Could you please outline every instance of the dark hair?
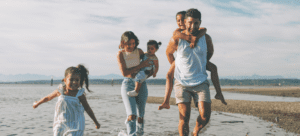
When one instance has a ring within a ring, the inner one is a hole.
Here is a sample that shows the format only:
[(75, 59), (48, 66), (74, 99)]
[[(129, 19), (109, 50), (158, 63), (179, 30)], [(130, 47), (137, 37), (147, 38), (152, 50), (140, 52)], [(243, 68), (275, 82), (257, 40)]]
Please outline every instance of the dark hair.
[(194, 18), (198, 18), (201, 22), (201, 15), (200, 11), (199, 11), (196, 9), (192, 8), (188, 10), (187, 11), (185, 15), (185, 18), (191, 17)]
[(177, 21), (177, 16), (179, 15), (183, 15), (181, 16), (185, 17), (186, 11), (180, 11), (179, 13), (178, 11), (175, 17)]
[(127, 42), (131, 40), (132, 39), (136, 40), (135, 41), (136, 46), (135, 47), (134, 49), (136, 49), (139, 44), (139, 41), (135, 34), (131, 31), (127, 31), (123, 33), (121, 37), (121, 44), (119, 45), (119, 49), (123, 49), (125, 47), (122, 46), (122, 42)]
[(65, 72), (65, 77), (69, 75), (67, 74), (79, 74), (80, 76), (80, 86), (82, 89), (82, 87), (85, 82), (86, 86), (85, 86), (88, 91), (91, 92), (89, 89), (89, 85), (88, 78), (89, 71), (81, 64), (80, 63), (77, 67), (73, 67), (73, 66), (66, 69)]
[(158, 42), (154, 40), (150, 40), (147, 42), (147, 46), (150, 45), (155, 45), (155, 47), (158, 51), (160, 44), (161, 46), (161, 42)]

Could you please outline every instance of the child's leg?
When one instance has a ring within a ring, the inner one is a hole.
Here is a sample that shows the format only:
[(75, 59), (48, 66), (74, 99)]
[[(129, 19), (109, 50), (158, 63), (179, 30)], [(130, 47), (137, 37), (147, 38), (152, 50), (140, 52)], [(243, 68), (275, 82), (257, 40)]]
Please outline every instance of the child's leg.
[(216, 91), (215, 99), (217, 99), (221, 100), (223, 104), (227, 105), (227, 103), (226, 103), (222, 93), (221, 91), (220, 82), (219, 84), (219, 79), (217, 71), (217, 69), (216, 65), (215, 65), (209, 61), (208, 62), (206, 67), (211, 73), (211, 79)]
[(169, 101), (170, 97), (173, 87), (174, 72), (175, 68), (175, 61), (174, 61), (171, 66), (167, 74), (166, 79), (166, 87), (164, 101), (161, 106), (160, 105), (158, 109), (160, 110), (164, 108), (168, 109), (170, 108)]
[(140, 73), (139, 71), (135, 78), (135, 89), (131, 91), (127, 92), (128, 96), (132, 97), (136, 97), (138, 94), (141, 87), (141, 84), (146, 80), (147, 76), (144, 71), (140, 71)]

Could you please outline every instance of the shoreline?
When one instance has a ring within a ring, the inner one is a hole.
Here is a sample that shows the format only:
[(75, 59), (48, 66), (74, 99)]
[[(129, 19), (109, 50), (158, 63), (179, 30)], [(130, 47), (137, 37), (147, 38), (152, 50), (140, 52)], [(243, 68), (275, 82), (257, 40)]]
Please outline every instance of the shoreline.
[[(266, 102), (256, 101), (234, 100), (226, 100), (227, 104), (228, 105), (223, 105), (220, 100), (212, 99), (212, 111), (216, 111), (242, 114), (255, 116), (260, 118), (263, 120), (272, 122), (276, 123), (279, 127), (285, 129), (286, 131), (293, 132), (299, 134), (300, 134), (300, 108), (294, 108), (300, 106), (300, 102)], [(147, 102), (148, 103), (162, 104), (164, 97), (153, 97), (149, 96)], [(170, 105), (175, 105), (175, 98), (170, 98)], [(195, 104), (191, 104), (192, 108), (197, 108), (193, 105)], [(275, 121), (277, 117), (278, 121)]]
[(281, 88), (257, 88), (253, 89), (251, 88), (247, 89), (233, 88), (222, 88), (222, 91), (226, 92), (241, 93), (253, 94), (262, 95), (276, 96), (291, 97), (300, 97), (300, 87), (283, 87), (285, 88), (279, 87)]

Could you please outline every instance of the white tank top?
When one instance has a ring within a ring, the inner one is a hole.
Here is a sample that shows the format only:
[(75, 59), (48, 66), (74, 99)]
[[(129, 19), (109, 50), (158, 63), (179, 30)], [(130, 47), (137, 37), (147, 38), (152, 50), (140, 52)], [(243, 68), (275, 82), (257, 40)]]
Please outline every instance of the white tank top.
[(179, 39), (178, 47), (176, 55), (178, 55), (177, 56), (175, 60), (175, 71), (174, 76), (176, 80), (180, 82), (181, 85), (186, 86), (195, 86), (200, 84), (207, 80), (206, 66), (207, 60), (207, 46), (205, 36), (202, 36), (197, 43), (197, 44), (194, 48), (190, 48), (190, 44), (186, 41), (182, 39)]
[(140, 57), (139, 50), (137, 49), (133, 50), (135, 51), (129, 52), (121, 52), (123, 53), (123, 57), (125, 61), (126, 65), (126, 68), (129, 68), (134, 67), (140, 64)]

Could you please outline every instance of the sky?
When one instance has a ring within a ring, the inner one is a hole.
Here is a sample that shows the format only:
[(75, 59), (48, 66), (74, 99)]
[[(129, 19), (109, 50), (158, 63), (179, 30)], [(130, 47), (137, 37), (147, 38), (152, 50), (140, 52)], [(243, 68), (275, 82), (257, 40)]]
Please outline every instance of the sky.
[(257, 74), (266, 76), (281, 75), (287, 78), (300, 78), (300, 72), (300, 0), (291, 0), (287, 1), (279, 0), (270, 1), (260, 0), (233, 0), (229, 1), (219, 0), (209, 0), (205, 1), (191, 0), (89, 0), (66, 0), (62, 1), (56, 0), (1, 0), (0, 5), (0, 59), (1, 65), (0, 74), (9, 75), (24, 74), (28, 73), (46, 75), (63, 76), (66, 68), (80, 64), (84, 64), (89, 70), (91, 75), (121, 74), (117, 62), (117, 54), (121, 36), (126, 31), (133, 31), (140, 40), (139, 48), (146, 52), (146, 42), (151, 39), (163, 42), (156, 54), (159, 59), (159, 70), (157, 77), (164, 78), (170, 66), (165, 53), (166, 48), (173, 32), (177, 27), (175, 16), (177, 12), (191, 8), (197, 8), (202, 14), (201, 27), (207, 27), (207, 34), (213, 39), (214, 53), (211, 62), (217, 65), (219, 76), (240, 76)]

